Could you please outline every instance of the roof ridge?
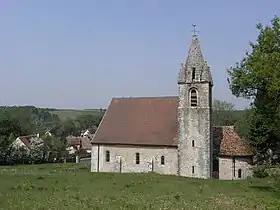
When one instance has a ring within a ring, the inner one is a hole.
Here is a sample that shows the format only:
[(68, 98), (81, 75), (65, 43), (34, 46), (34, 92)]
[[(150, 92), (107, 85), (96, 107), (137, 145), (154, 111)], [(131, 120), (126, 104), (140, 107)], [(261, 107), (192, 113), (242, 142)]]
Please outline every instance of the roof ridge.
[(37, 134), (32, 134), (28, 135), (18, 136), (19, 138), (24, 137), (30, 137), (37, 136)]
[(178, 96), (138, 96), (132, 97), (134, 96), (130, 97), (129, 96), (127, 97), (113, 97), (113, 99), (159, 99), (163, 98), (161, 99), (166, 98), (178, 98)]
[(216, 126), (212, 126), (215, 128), (235, 128), (235, 126), (233, 125), (228, 125), (224, 126), (222, 125), (218, 125)]

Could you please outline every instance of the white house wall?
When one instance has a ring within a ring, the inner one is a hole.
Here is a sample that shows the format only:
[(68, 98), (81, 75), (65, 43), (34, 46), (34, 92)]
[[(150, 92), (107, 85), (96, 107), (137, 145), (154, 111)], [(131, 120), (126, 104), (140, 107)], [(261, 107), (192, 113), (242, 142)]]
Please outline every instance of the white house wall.
[[(127, 173), (134, 172), (132, 173), (147, 172), (152, 171), (163, 174), (177, 174), (177, 148), (152, 147), (124, 146), (118, 146), (100, 145), (98, 150), (98, 145), (93, 145), (92, 150), (91, 171), (94, 172), (98, 171), (101, 172), (118, 172)], [(106, 151), (110, 151), (110, 162), (106, 162)], [(136, 153), (140, 153), (140, 163), (136, 165)], [(164, 156), (164, 165), (161, 164), (161, 156)], [(99, 154), (99, 161), (98, 158), (98, 152)], [(97, 169), (99, 164), (99, 170)]]
[[(225, 180), (240, 179), (244, 179), (251, 175), (252, 173), (252, 166), (250, 165), (251, 159), (252, 158), (240, 157), (236, 157), (235, 159), (235, 163), (234, 165), (233, 157), (220, 157), (219, 160), (219, 179)], [(238, 178), (238, 170), (241, 169), (241, 178)]]
[[(137, 173), (153, 171), (160, 174), (177, 175), (178, 173), (178, 152), (177, 148), (151, 147), (147, 146), (143, 147), (135, 146), (107, 145), (93, 145), (91, 153), (91, 172), (110, 172), (133, 173)], [(233, 157), (219, 157), (219, 179), (225, 180), (240, 179), (244, 179), (252, 175), (252, 165), (250, 165), (251, 157), (235, 157), (235, 168), (234, 166)], [(106, 151), (110, 151), (110, 161), (106, 163)], [(140, 164), (136, 164), (136, 153), (140, 153)], [(165, 161), (164, 165), (161, 165), (161, 156), (164, 156)], [(241, 178), (238, 178), (238, 170), (241, 169)], [(235, 169), (235, 175), (234, 172), (234, 167)]]
[(24, 143), (19, 139), (21, 138), (18, 138), (12, 143), (13, 147), (19, 148), (23, 147), (27, 149), (28, 149)]

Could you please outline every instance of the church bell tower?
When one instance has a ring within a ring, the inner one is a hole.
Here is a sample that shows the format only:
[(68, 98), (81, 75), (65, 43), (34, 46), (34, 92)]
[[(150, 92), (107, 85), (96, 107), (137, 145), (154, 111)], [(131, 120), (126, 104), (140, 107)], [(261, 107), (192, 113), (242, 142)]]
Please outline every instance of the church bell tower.
[(205, 60), (204, 60), (199, 41), (197, 36), (194, 32), (185, 63), (182, 63), (180, 68), (178, 80), (179, 92), (178, 123), (179, 121), (178, 134), (179, 139), (178, 144), (178, 176), (201, 178), (207, 179), (212, 177), (213, 134), (212, 127), (212, 91), (213, 83), (210, 68)]

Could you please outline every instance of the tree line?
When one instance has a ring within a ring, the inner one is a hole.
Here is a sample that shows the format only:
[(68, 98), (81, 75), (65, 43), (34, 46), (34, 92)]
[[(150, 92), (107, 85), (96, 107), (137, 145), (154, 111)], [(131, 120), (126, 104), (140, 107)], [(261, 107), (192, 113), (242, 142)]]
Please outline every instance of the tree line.
[[(50, 110), (38, 108), (31, 106), (16, 106), (10, 107), (4, 106), (0, 108), (0, 164), (24, 163), (35, 162), (43, 162), (56, 160), (60, 161), (65, 157), (67, 153), (66, 149), (68, 145), (67, 146), (66, 136), (80, 136), (81, 132), (88, 129), (92, 133), (94, 133), (101, 120), (105, 110), (96, 111), (94, 114), (85, 114), (79, 115), (74, 119), (67, 118), (66, 120), (60, 120), (58, 116), (50, 112)], [(44, 142), (31, 142), (31, 149), (28, 151), (22, 148), (16, 148), (11, 146), (17, 137), (30, 135), (31, 134), (38, 134)], [(45, 135), (46, 132), (49, 132), (53, 135)]]

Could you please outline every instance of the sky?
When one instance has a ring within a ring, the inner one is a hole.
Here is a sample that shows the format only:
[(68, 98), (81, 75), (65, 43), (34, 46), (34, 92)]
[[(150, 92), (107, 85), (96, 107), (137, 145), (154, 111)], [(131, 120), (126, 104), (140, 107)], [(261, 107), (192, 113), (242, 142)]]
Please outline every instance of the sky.
[(210, 1), (170, 0), (85, 0), (81, 1), (73, 0), (47, 1), (27, 0), (0, 1), (0, 105), (4, 106), (13, 105), (34, 105), (38, 107), (67, 108), (83, 109), (88, 108), (106, 108), (113, 97), (129, 97), (178, 95), (177, 81), (180, 63), (185, 61), (192, 34), (192, 24), (196, 24), (204, 56), (211, 68), (214, 84), (213, 93), (215, 98), (233, 103), (239, 109), (247, 107), (249, 102), (245, 100), (235, 98), (230, 92), (227, 81), (227, 69), (234, 65), (242, 59), (249, 48), (249, 42), (256, 40), (258, 33), (256, 25), (259, 21), (266, 26), (275, 15), (280, 15), (280, 1), (274, 0), (267, 1), (259, 0), (250, 1), (238, 0), (233, 1), (215, 0)]

